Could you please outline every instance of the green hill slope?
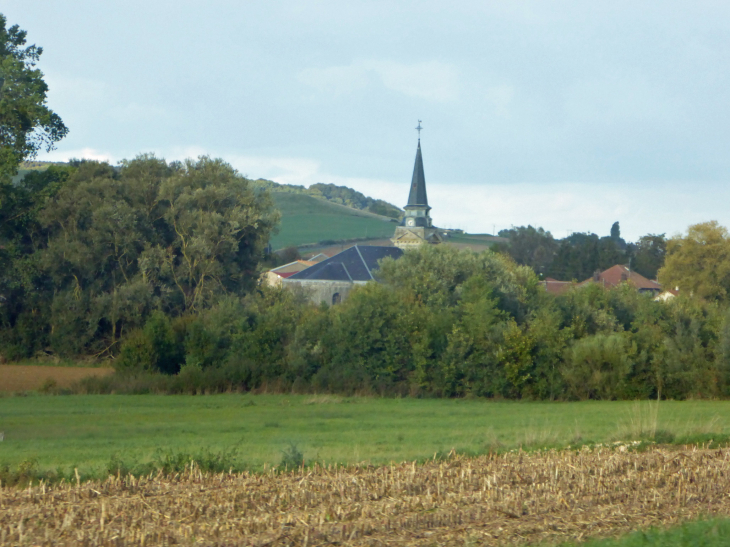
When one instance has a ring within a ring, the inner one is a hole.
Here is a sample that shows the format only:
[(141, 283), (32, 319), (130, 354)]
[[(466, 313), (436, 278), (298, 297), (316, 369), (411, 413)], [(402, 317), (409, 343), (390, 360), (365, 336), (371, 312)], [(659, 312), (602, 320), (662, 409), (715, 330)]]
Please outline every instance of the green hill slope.
[(282, 216), (279, 233), (271, 238), (271, 245), (275, 250), (291, 246), (296, 246), (328, 240), (332, 241), (359, 238), (375, 238), (392, 237), (396, 223), (389, 218), (329, 202), (308, 195), (283, 192), (272, 192), (273, 199)]
[[(308, 188), (301, 186), (285, 185), (262, 179), (251, 181), (255, 188), (269, 190), (282, 216), (278, 233), (273, 236), (270, 241), (274, 251), (291, 246), (365, 238), (389, 238), (393, 236), (396, 224), (392, 217), (400, 217), (401, 210), (386, 202), (368, 197), (350, 188), (324, 184), (316, 184)], [(25, 162), (13, 181), (17, 181), (33, 170), (47, 169), (51, 162)], [(374, 213), (369, 210), (386, 213), (389, 217)]]

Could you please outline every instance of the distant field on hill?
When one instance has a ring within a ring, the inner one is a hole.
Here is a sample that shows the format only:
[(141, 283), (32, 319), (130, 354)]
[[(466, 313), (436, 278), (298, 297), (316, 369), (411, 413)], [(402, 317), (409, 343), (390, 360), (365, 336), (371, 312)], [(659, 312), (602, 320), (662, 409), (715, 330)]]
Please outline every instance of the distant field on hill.
[(272, 196), (282, 215), (279, 233), (271, 238), (271, 244), (275, 250), (291, 246), (296, 246), (328, 240), (338, 240), (360, 238), (381, 238), (392, 237), (396, 224), (387, 218), (315, 198), (308, 195), (279, 192), (272, 192)]
[(228, 395), (203, 396), (107, 395), (0, 397), (0, 431), (4, 431), (4, 440), (0, 445), (0, 465), (18, 466), (23, 460), (36, 459), (41, 469), (78, 467), (82, 473), (101, 472), (115, 455), (130, 464), (152, 461), (160, 451), (176, 454), (218, 453), (235, 450), (235, 466), (259, 469), (265, 464), (277, 465), (283, 453), (293, 442), (309, 461), (380, 464), (389, 462), (428, 458), (452, 450), (479, 453), (521, 447), (566, 446), (573, 443), (614, 441), (641, 437), (654, 427), (664, 438), (673, 433), (677, 438), (727, 439), (730, 428), (730, 401), (662, 401), (654, 421), (655, 402), (614, 402), (549, 403), (499, 402), (481, 400), (349, 398), (321, 395)]
[(458, 248), (469, 249), (476, 252), (480, 252), (489, 249), (494, 243), (504, 243), (509, 241), (505, 238), (504, 238), (487, 234), (450, 234), (445, 240), (445, 242)]

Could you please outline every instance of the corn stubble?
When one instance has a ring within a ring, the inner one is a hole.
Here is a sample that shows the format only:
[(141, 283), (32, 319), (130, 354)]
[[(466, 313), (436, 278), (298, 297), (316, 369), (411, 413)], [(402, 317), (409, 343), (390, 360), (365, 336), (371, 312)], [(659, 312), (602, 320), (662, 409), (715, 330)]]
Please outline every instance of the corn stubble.
[(185, 472), (174, 476), (110, 477), (107, 481), (0, 489), (0, 544), (69, 545), (309, 545), (509, 545), (608, 535), (655, 525), (666, 525), (701, 516), (730, 514), (730, 449), (654, 449), (639, 454), (623, 447), (601, 447), (577, 451), (519, 452), (470, 458), (455, 456), (446, 461), (433, 461), (422, 464), (407, 463), (383, 467), (316, 467), (290, 473), (238, 474), (204, 474), (192, 463)]

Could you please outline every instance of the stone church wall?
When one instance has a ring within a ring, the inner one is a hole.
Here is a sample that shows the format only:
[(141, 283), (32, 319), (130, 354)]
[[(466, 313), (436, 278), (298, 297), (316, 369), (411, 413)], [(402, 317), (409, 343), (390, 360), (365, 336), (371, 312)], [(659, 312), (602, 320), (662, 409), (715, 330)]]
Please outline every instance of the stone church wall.
[[(300, 290), (306, 293), (308, 297), (313, 303), (318, 305), (322, 302), (326, 302), (329, 305), (344, 301), (355, 286), (364, 284), (366, 282), (354, 281), (356, 282), (336, 281), (312, 280), (300, 280), (284, 279), (283, 286), (291, 290)], [(335, 299), (335, 295), (339, 295), (339, 299)]]

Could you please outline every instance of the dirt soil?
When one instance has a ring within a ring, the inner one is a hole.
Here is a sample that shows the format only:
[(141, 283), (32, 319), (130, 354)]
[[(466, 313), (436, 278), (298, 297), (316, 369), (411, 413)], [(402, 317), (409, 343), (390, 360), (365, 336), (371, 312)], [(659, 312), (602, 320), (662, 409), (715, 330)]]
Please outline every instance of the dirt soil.
[(20, 488), (0, 488), (0, 544), (57, 545), (287, 545), (379, 545), (514, 545), (615, 535), (652, 526), (666, 526), (702, 516), (730, 515), (730, 449), (660, 448), (634, 453), (624, 445), (536, 453), (515, 452), (472, 458), (459, 457), (422, 464), (408, 463), (379, 467), (316, 467), (285, 474), (204, 474), (192, 463), (185, 471), (171, 476), (109, 477), (106, 481)]
[(12, 392), (35, 391), (52, 379), (58, 388), (66, 388), (84, 378), (91, 376), (105, 376), (114, 373), (113, 368), (69, 367), (39, 366), (32, 365), (0, 365), (0, 392)]

